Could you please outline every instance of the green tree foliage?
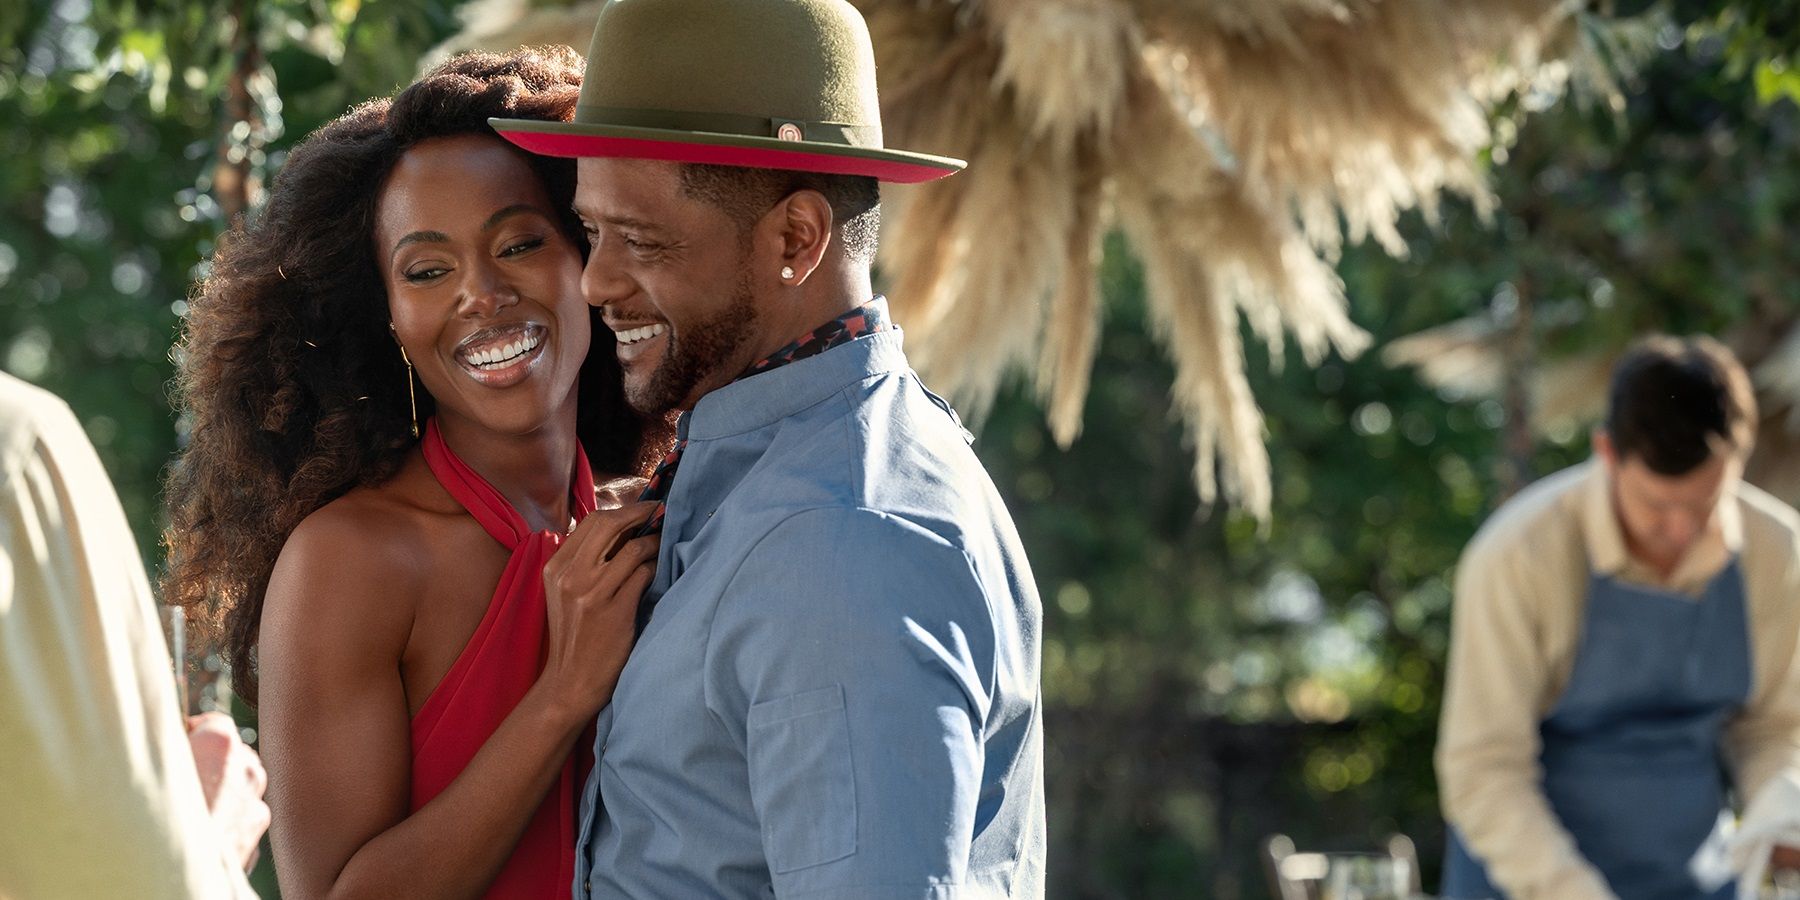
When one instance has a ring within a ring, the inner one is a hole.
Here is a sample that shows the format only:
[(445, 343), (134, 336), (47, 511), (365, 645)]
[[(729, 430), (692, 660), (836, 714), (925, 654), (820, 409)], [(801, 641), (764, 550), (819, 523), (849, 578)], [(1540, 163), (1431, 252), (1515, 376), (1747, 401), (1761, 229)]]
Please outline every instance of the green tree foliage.
[[(405, 84), (422, 52), (454, 31), (453, 0), (410, 0), (366, 5), (355, 0), (210, 0), (175, 4), (145, 0), (56, 0), (50, 3), (6, 3), (0, 17), (0, 189), (0, 366), (62, 394), (77, 411), (117, 483), (147, 560), (155, 561), (160, 476), (180, 437), (169, 411), (170, 347), (188, 295), (226, 221), (231, 192), (254, 199), (255, 183), (278, 168), (284, 147), (356, 102)], [(234, 191), (221, 190), (219, 178), (244, 177)], [(241, 91), (240, 109), (232, 109), (233, 90)]]
[[(1411, 834), (1434, 877), (1443, 839), (1431, 766), (1456, 556), (1514, 477), (1505, 447), (1509, 411), (1499, 397), (1443, 395), (1381, 360), (1382, 347), (1398, 338), (1460, 319), (1526, 335), (1525, 365), (1618, 348), (1646, 331), (1781, 334), (1800, 314), (1800, 263), (1784, 225), (1800, 220), (1800, 107), (1761, 95), (1745, 53), (1762, 58), (1797, 31), (1757, 38), (1753, 22), (1774, 22), (1776, 6), (1745, 4), (1738, 19), (1716, 10), (1652, 30), (1657, 52), (1624, 87), (1622, 106), (1523, 95), (1500, 113), (1506, 143), (1493, 150), (1499, 212), (1484, 224), (1465, 206), (1447, 210), (1440, 224), (1410, 223), (1411, 257), (1397, 261), (1370, 247), (1350, 249), (1341, 266), (1358, 321), (1376, 335), (1376, 348), (1358, 360), (1332, 360), (1317, 370), (1253, 361), (1255, 393), (1266, 411), (1277, 495), (1268, 531), (1236, 513), (1196, 510), (1166, 392), (1171, 376), (1143, 329), (1137, 274), (1119, 253), (1108, 254), (1109, 313), (1083, 437), (1066, 453), (1056, 451), (1022, 387), (998, 403), (977, 444), (1019, 521), (1045, 600), (1053, 894), (1072, 897), (1267, 897), (1256, 845), (1265, 834), (1286, 831), (1305, 849), (1372, 849), (1390, 831)], [(1528, 473), (1544, 475), (1587, 454), (1586, 431), (1567, 427), (1527, 446)]]
[[(1430, 764), (1456, 555), (1513, 477), (1504, 443), (1509, 409), (1495, 398), (1443, 396), (1373, 353), (1312, 368), (1252, 360), (1275, 463), (1276, 513), (1266, 530), (1239, 514), (1198, 509), (1167, 392), (1172, 374), (1143, 327), (1141, 274), (1115, 246), (1105, 267), (1109, 312), (1082, 440), (1058, 452), (1024, 388), (1009, 392), (984, 424), (978, 446), (1017, 517), (1046, 605), (1045, 667), (1054, 895), (1069, 897), (1263, 896), (1254, 845), (1266, 833), (1286, 830), (1305, 847), (1368, 847), (1390, 830), (1412, 834), (1432, 867), (1442, 837)], [(453, 31), (456, 0), (187, 0), (57, 0), (0, 5), (0, 336), (0, 366), (68, 397), (100, 449), (153, 565), (160, 475), (181, 437), (166, 400), (170, 347), (183, 307), (226, 216), (229, 195), (250, 199), (292, 142), (355, 102), (405, 83), (421, 53)], [(1526, 95), (1504, 110), (1492, 173), (1502, 206), (1491, 223), (1453, 206), (1436, 225), (1412, 222), (1410, 259), (1353, 247), (1341, 264), (1357, 318), (1381, 343), (1468, 317), (1524, 336), (1522, 364), (1617, 347), (1645, 330), (1778, 332), (1800, 315), (1800, 264), (1782, 227), (1800, 219), (1800, 116), (1792, 84), (1799, 31), (1789, 1), (1683, 2), (1619, 106)], [(1539, 475), (1583, 455), (1586, 435), (1571, 428), (1525, 448), (1524, 464)]]

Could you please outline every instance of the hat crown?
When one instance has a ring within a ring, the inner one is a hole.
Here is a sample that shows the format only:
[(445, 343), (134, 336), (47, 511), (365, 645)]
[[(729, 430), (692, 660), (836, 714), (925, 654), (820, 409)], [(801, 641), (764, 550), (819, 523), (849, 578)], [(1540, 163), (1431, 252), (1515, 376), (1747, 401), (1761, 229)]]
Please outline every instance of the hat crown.
[(846, 144), (881, 147), (879, 107), (871, 39), (860, 13), (845, 0), (611, 0), (602, 8), (591, 43), (575, 121), (633, 123), (627, 120), (643, 115), (688, 114), (716, 116), (735, 125), (741, 120), (751, 124), (705, 129), (788, 137), (794, 129), (782, 130), (784, 124), (832, 123), (850, 127)]

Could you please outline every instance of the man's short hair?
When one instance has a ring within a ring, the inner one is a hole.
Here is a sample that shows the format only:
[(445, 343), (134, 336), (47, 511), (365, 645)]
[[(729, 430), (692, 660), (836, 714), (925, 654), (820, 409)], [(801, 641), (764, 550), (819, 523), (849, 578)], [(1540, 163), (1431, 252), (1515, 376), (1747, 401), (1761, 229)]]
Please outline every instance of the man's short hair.
[(880, 228), (879, 183), (872, 177), (839, 175), (700, 164), (683, 164), (680, 168), (680, 188), (688, 196), (721, 209), (745, 230), (779, 201), (799, 190), (813, 190), (823, 195), (832, 209), (836, 234), (850, 259), (863, 263), (873, 262)]
[(1620, 459), (1639, 458), (1655, 473), (1666, 476), (1683, 476), (1705, 463), (1715, 452), (1747, 453), (1753, 444), (1757, 415), (1756, 404), (1749, 377), (1735, 356), (1718, 341), (1704, 336), (1681, 339), (1655, 335), (1636, 343), (1617, 364), (1612, 377), (1605, 428)]

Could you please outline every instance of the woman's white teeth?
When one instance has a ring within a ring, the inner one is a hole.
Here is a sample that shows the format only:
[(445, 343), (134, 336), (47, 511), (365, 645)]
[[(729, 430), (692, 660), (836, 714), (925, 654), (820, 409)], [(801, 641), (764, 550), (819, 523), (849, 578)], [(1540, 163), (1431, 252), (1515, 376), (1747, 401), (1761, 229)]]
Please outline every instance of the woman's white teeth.
[(616, 334), (617, 342), (624, 344), (629, 344), (653, 338), (666, 332), (667, 326), (659, 323), (621, 331)]
[(518, 339), (495, 348), (473, 351), (468, 356), (469, 362), (478, 368), (487, 369), (498, 369), (510, 364), (523, 355), (539, 346), (541, 338), (534, 334), (529, 334)]

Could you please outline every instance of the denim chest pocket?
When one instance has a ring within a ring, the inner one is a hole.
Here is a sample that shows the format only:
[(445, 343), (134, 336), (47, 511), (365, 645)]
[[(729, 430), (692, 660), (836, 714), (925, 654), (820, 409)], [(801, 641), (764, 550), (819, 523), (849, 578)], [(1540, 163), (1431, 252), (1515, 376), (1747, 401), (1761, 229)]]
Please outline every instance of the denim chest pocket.
[(780, 874), (827, 863), (852, 855), (856, 850), (857, 813), (847, 714), (842, 686), (834, 685), (754, 704), (747, 716), (747, 756), (751, 793), (762, 820), (762, 839), (772, 873)]

